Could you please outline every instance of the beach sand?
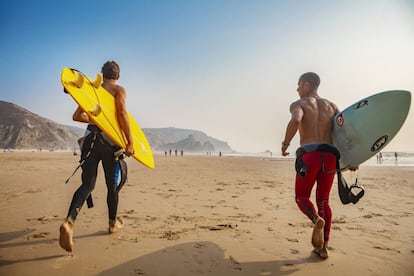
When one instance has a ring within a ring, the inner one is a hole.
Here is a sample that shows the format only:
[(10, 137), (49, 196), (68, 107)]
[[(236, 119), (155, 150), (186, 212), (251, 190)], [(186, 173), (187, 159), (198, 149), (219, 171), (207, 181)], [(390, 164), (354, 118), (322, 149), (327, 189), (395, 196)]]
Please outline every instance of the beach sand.
[(362, 166), (358, 173), (358, 181), (366, 188), (366, 194), (357, 205), (342, 205), (339, 200), (336, 179), (330, 196), (333, 213), (329, 258), (323, 261), (313, 254), (311, 243), (312, 224), (298, 209), (294, 200), (294, 172), (292, 159), (271, 159), (247, 157), (220, 157), (195, 156), (173, 157), (155, 156), (156, 168), (151, 171), (129, 157), (129, 181), (121, 192), (118, 213), (126, 225), (116, 234), (107, 235), (108, 223), (106, 201), (106, 188), (101, 167), (93, 196), (95, 207), (89, 210), (85, 204), (75, 224), (74, 253), (67, 253), (58, 245), (59, 227), (66, 216), (71, 199), (80, 182), (80, 170), (68, 184), (64, 183), (77, 165), (79, 157), (69, 153), (47, 152), (0, 152), (0, 208), (0, 275), (233, 275), (414, 275), (414, 167), (376, 167)]

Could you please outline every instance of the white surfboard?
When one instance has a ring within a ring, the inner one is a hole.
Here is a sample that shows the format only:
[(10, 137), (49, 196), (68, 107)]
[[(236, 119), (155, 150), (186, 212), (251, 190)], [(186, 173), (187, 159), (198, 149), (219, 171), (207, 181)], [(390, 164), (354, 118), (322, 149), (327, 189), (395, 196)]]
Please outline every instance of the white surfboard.
[(334, 117), (333, 142), (341, 154), (340, 163), (341, 170), (345, 170), (350, 167), (359, 165), (367, 160), (382, 150), (396, 135), (402, 126), (408, 114), (411, 101), (411, 94), (409, 91), (397, 90), (378, 93), (361, 100), (345, 109)]

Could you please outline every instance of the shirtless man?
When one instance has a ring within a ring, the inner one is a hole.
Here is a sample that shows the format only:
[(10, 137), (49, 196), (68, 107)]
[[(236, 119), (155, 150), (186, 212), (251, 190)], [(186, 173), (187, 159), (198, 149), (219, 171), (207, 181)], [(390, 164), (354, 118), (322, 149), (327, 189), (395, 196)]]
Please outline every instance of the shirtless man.
[[(95, 125), (89, 120), (89, 116), (79, 106), (73, 114), (73, 120), (81, 122), (88, 123), (88, 128), (89, 132), (84, 141), (82, 148), (81, 161), (82, 159), (82, 183), (73, 196), (66, 220), (60, 227), (60, 234), (59, 243), (62, 248), (70, 252), (73, 250), (73, 229), (76, 218), (84, 203), (90, 195), (95, 186), (97, 174), (98, 165), (101, 160), (104, 168), (106, 183), (108, 191), (107, 199), (109, 220), (109, 226), (108, 230), (110, 234), (118, 231), (123, 225), (122, 221), (116, 216), (118, 204), (118, 192), (116, 183), (116, 177), (119, 173), (119, 164), (117, 163), (122, 161), (114, 159), (114, 153), (120, 149)], [(124, 133), (127, 140), (127, 145), (125, 151), (127, 155), (134, 155), (133, 140), (132, 135), (130, 131), (129, 122), (126, 110), (126, 92), (124, 88), (116, 83), (119, 78), (120, 69), (118, 64), (113, 61), (108, 61), (102, 66), (103, 82), (102, 86), (114, 96), (117, 114), (117, 118), (121, 129)]]
[[(283, 157), (288, 155), (287, 149), (292, 139), (299, 129), (300, 141), (301, 147), (297, 150), (296, 168), (295, 199), (300, 210), (314, 223), (314, 227), (312, 235), (312, 244), (314, 248), (314, 252), (322, 259), (328, 258), (327, 246), (329, 239), (331, 225), (332, 213), (329, 204), (329, 197), (336, 170), (337, 151), (332, 144), (332, 139), (331, 134), (333, 127), (333, 118), (339, 111), (335, 104), (325, 99), (319, 97), (317, 91), (321, 80), (317, 74), (309, 72), (302, 75), (299, 79), (297, 91), (298, 91), (300, 99), (290, 105), (291, 118), (287, 127), (281, 150)], [(310, 200), (310, 195), (315, 182), (317, 182), (316, 195), (317, 213), (313, 204)]]

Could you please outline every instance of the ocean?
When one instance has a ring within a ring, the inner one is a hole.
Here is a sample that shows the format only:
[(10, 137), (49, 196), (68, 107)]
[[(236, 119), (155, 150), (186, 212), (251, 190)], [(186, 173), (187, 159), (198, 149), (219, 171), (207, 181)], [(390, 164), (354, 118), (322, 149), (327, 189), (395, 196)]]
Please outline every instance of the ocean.
[[(380, 160), (379, 155), (373, 157), (366, 161), (360, 165), (371, 166), (414, 166), (414, 152), (403, 152), (399, 151), (397, 154), (397, 159), (395, 156), (395, 152), (382, 152), (382, 157)], [(238, 157), (236, 156), (253, 157), (272, 158), (277, 159), (292, 159), (296, 157), (293, 152), (287, 157), (281, 157), (280, 153), (276, 154), (272, 154), (269, 152), (261, 152), (259, 153), (227, 153), (222, 156), (231, 156)]]
[[(376, 166), (414, 166), (414, 152), (388, 152), (382, 152), (382, 159), (378, 153), (376, 156), (374, 156), (362, 164), (365, 164), (363, 165)], [(395, 153), (398, 155), (396, 156), (395, 157)]]

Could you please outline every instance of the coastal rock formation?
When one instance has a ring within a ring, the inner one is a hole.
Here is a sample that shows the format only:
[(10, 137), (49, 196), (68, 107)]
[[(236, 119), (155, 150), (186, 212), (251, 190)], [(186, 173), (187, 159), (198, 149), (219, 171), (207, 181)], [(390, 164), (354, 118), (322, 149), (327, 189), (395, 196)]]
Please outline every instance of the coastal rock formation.
[(174, 128), (170, 127), (171, 128), (149, 128), (143, 129), (151, 145), (154, 150), (162, 151), (172, 149), (182, 150), (192, 152), (207, 152), (205, 151), (214, 152), (231, 152), (233, 151), (227, 142), (221, 141), (209, 136), (203, 132), (196, 130)]
[[(0, 100), (0, 147), (4, 149), (33, 149), (56, 150), (78, 150), (77, 140), (83, 135), (85, 129), (62, 125), (33, 113), (17, 105)], [(220, 152), (231, 152), (232, 150), (227, 143), (211, 137), (200, 131), (196, 130), (173, 128), (145, 128), (143, 130), (151, 146), (154, 151), (162, 151), (172, 149), (182, 150), (190, 152)]]
[(81, 135), (78, 131), (69, 128), (35, 114), (17, 105), (3, 101), (0, 101), (0, 147), (6, 149), (36, 149), (59, 150), (71, 150), (77, 147), (77, 141)]

